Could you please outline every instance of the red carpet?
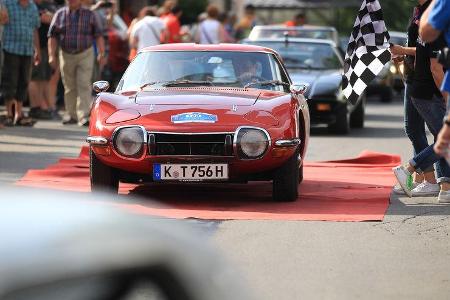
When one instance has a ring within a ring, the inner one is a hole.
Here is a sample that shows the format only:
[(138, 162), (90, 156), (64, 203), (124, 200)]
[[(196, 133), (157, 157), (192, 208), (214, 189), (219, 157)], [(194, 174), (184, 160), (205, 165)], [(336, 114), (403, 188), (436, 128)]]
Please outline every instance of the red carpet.
[[(382, 220), (389, 204), (389, 196), (395, 180), (391, 168), (400, 163), (400, 158), (396, 156), (365, 151), (358, 158), (337, 161), (306, 163), (304, 173), (305, 180), (300, 186), (300, 198), (294, 203), (274, 203), (271, 199), (271, 183), (263, 182), (244, 184), (203, 185), (195, 184), (190, 185), (176, 184), (165, 185), (159, 184), (140, 185), (120, 184), (120, 193), (135, 195), (139, 198), (153, 199), (155, 203), (131, 199), (129, 203), (117, 202), (112, 203), (135, 213), (180, 218), (260, 220), (295, 220), (340, 221), (371, 221)], [(49, 166), (43, 170), (30, 170), (16, 185), (73, 191), (90, 192), (87, 148), (84, 146), (78, 158), (63, 158), (57, 164)], [(163, 204), (163, 209), (158, 205)]]

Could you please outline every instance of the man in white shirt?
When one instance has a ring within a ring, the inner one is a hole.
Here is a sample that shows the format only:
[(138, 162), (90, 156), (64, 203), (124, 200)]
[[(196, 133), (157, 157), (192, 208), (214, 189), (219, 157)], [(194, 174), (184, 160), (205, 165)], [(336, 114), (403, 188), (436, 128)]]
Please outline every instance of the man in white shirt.
[(161, 37), (167, 36), (165, 23), (159, 18), (155, 16), (155, 9), (149, 9), (146, 16), (134, 25), (131, 33), (130, 42), (130, 46), (135, 49), (137, 49), (137, 52), (146, 47), (158, 45), (166, 41), (161, 41)]

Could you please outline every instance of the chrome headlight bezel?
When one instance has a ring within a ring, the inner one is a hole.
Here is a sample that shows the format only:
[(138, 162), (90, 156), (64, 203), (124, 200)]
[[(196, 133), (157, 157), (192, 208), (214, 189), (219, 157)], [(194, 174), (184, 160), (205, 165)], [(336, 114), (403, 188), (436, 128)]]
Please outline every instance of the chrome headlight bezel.
[[(271, 143), (270, 135), (265, 129), (257, 127), (249, 126), (241, 126), (235, 131), (233, 145), (234, 145), (235, 153), (240, 159), (249, 160), (253, 160), (262, 158), (267, 152)], [(259, 153), (250, 154), (246, 148), (242, 146), (241, 142), (243, 137), (245, 138), (245, 134), (250, 132), (255, 132), (261, 136), (262, 140), (260, 141), (264, 146), (263, 150), (258, 152)]]
[[(136, 159), (140, 160), (144, 158), (147, 153), (147, 147), (148, 135), (146, 130), (143, 126), (135, 125), (129, 125), (117, 127), (114, 131), (112, 135), (112, 148), (115, 153), (120, 157), (128, 159)], [(139, 148), (133, 153), (125, 153), (118, 144), (118, 139), (120, 139), (124, 133), (129, 130), (133, 130), (140, 135), (140, 139), (135, 141), (135, 144), (139, 144)]]

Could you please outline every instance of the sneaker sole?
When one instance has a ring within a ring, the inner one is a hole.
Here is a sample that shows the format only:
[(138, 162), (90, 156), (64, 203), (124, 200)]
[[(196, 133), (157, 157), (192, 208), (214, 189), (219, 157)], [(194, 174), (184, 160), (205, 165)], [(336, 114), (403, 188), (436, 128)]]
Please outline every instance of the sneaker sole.
[(394, 169), (394, 174), (400, 186), (401, 186), (405, 193), (408, 197), (412, 197), (412, 193), (411, 192), (407, 187), (406, 185), (402, 184), (402, 183), (398, 175), (397, 174), (397, 173)]
[(420, 197), (433, 196), (435, 197), (439, 195), (439, 192), (434, 193), (428, 192), (430, 193), (412, 193), (412, 197)]

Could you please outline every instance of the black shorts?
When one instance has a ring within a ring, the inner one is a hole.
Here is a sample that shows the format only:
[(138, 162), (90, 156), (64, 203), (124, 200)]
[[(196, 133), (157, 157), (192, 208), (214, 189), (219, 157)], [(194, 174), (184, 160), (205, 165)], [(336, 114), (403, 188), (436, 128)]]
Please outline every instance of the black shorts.
[(5, 102), (15, 99), (20, 102), (24, 102), (27, 98), (28, 86), (31, 78), (32, 60), (32, 56), (28, 56), (18, 55), (7, 52), (3, 50), (4, 54), (4, 63), (2, 71), (2, 76), (1, 89)]
[(41, 61), (38, 66), (34, 66), (32, 67), (32, 71), (31, 80), (34, 81), (49, 81), (51, 77), (52, 73), (51, 67), (50, 66), (48, 62), (48, 52), (47, 48), (41, 48)]

